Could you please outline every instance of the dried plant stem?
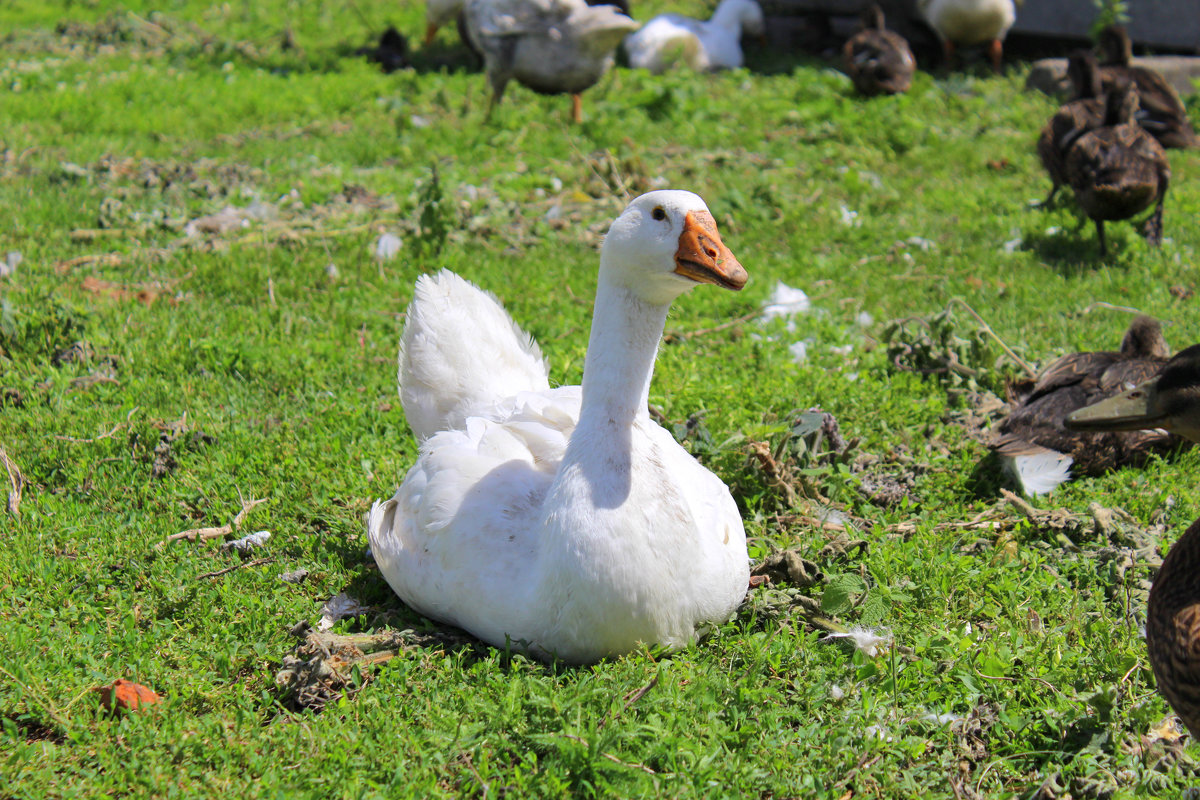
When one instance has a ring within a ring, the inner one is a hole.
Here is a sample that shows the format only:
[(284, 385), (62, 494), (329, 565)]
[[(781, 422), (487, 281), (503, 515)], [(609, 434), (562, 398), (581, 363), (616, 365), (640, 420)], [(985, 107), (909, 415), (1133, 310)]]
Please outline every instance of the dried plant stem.
[(8, 455), (2, 446), (0, 446), (0, 460), (4, 465), (12, 488), (9, 492), (6, 506), (8, 513), (14, 517), (19, 516), (19, 506), (21, 499), (22, 488), (25, 482), (24, 478), (18, 466)]
[(1035, 378), (1038, 374), (1033, 367), (1021, 358), (1000, 338), (988, 324), (970, 305), (960, 298), (951, 298), (950, 304), (957, 303), (967, 310), (983, 328), (984, 332), (993, 338), (1005, 352), (1012, 359), (1025, 371), (1030, 378)]
[(241, 510), (229, 524), (222, 526), (191, 529), (170, 535), (162, 542), (156, 546), (160, 549), (169, 542), (180, 540), (201, 541), (228, 536), (239, 529), (245, 518), (252, 509), (265, 502), (266, 498), (261, 499), (253, 499), (247, 502), (243, 500), (243, 506)]
[(628, 695), (626, 701), (621, 709), (614, 715), (611, 718), (606, 714), (597, 727), (597, 730), (602, 729), (611, 719), (615, 719), (620, 716), (658, 684), (658, 677), (656, 674), (648, 683)]
[(138, 411), (140, 407), (135, 407), (128, 413), (125, 421), (116, 425), (112, 429), (105, 433), (93, 438), (79, 438), (59, 435), (55, 435), (54, 438), (62, 441), (66, 441), (74, 443), (90, 443), (102, 440), (112, 436), (120, 430), (128, 425), (133, 415)]
[(682, 340), (689, 340), (696, 337), (722, 331), (745, 323), (762, 315), (764, 310), (758, 309), (754, 311), (710, 328), (681, 333), (676, 333), (671, 335), (672, 338)]
[(795, 506), (797, 499), (797, 493), (795, 489), (782, 473), (779, 465), (773, 456), (767, 443), (763, 442), (750, 442), (750, 453), (758, 462), (769, 483), (783, 492), (786, 504), (789, 508)]
[(220, 576), (242, 568), (258, 566), (275, 562), (276, 558), (260, 558), (252, 561), (240, 563), (226, 568), (207, 573), (197, 576), (197, 579), (205, 579)]
[[(607, 752), (599, 752), (597, 755), (625, 767), (640, 770), (651, 775), (658, 775), (656, 771), (646, 765), (628, 762), (621, 759)], [(572, 734), (562, 733), (560, 735), (567, 739), (583, 744), (587, 747), (588, 741), (582, 737)], [(672, 773), (664, 773), (668, 775)]]
[(1097, 309), (1106, 309), (1120, 311), (1132, 314), (1139, 314), (1143, 313), (1139, 309), (1127, 306), (1118, 305), (1102, 301), (1096, 301), (1083, 308), (1079, 315), (1085, 315)]

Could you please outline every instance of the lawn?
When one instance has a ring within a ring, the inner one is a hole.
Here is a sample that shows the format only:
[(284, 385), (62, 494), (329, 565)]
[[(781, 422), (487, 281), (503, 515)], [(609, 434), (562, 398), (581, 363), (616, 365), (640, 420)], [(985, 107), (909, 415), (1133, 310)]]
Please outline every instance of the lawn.
[[(1065, 485), (1027, 503), (1011, 497), (980, 439), (1006, 383), (1072, 350), (1115, 349), (1135, 309), (1161, 318), (1176, 349), (1200, 341), (1196, 308), (1200, 153), (1173, 151), (1162, 248), (1150, 248), (1129, 223), (1109, 224), (1110, 257), (1067, 202), (1049, 211), (1030, 206), (1050, 188), (1032, 146), (1055, 101), (1022, 88), (1029, 64), (1010, 63), (1006, 75), (920, 72), (908, 96), (860, 100), (834, 65), (803, 54), (751, 52), (749, 69), (712, 75), (615, 70), (584, 97), (584, 124), (569, 124), (569, 101), (513, 86), (488, 124), (486, 87), (451, 28), (413, 55), (415, 68), (386, 75), (354, 53), (391, 22), (416, 40), (424, 19), (419, 3), (42, 3), (15, 0), (0, 11), (0, 262), (16, 266), (0, 283), (0, 448), (24, 487), (0, 518), (0, 759), (3, 797), (757, 796), (762, 797), (1171, 797), (1197, 782), (1200, 768), (1156, 692), (1140, 631), (1156, 559), (1199, 513), (1197, 452)], [(732, 488), (756, 560), (788, 548), (807, 561), (806, 572), (752, 591), (735, 617), (684, 651), (636, 653), (584, 668), (547, 665), (488, 647), (409, 612), (392, 594), (367, 553), (363, 518), (373, 499), (390, 496), (417, 454), (396, 395), (395, 345), (416, 276), (447, 266), (495, 293), (549, 356), (555, 381), (580, 380), (602, 233), (630, 197), (666, 185), (702, 194), (752, 281), (740, 294), (700, 289), (674, 304), (650, 394), (656, 415)], [(344, 592), (361, 612), (334, 622), (333, 633), (403, 632), (396, 657), (297, 689), (275, 679), (299, 641), (290, 631)], [(164, 702), (140, 713), (104, 714), (94, 690), (121, 677), (154, 688)], [(808, 293), (810, 311), (772, 320), (759, 313), (780, 282)], [(843, 448), (794, 428), (797, 412), (817, 406), (837, 418)], [(228, 524), (254, 499), (235, 532), (203, 542), (168, 536)], [(827, 635), (854, 626), (882, 637), (874, 649)], [(244, 555), (222, 543), (263, 529), (271, 538)], [(381, 235), (401, 238), (395, 258), (377, 257)], [(973, 374), (937, 371), (952, 352)], [(633, 0), (640, 19), (669, 4)]]

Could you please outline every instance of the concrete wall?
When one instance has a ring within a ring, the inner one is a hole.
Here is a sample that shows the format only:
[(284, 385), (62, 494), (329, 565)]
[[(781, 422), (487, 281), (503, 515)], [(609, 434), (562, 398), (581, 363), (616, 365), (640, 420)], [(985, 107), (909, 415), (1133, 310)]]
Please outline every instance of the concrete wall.
[[(1200, 52), (1200, 0), (1128, 0), (1130, 21), (1127, 27), (1134, 42), (1141, 45), (1188, 53)], [(1091, 0), (1026, 0), (1019, 9), (1013, 32), (1081, 40), (1087, 39), (1097, 9)], [(777, 15), (812, 14), (854, 15), (870, 0), (759, 0), (767, 16)], [(887, 15), (888, 25), (906, 34), (913, 26), (904, 18), (919, 19), (915, 0), (879, 0)]]
[[(1131, 38), (1138, 44), (1187, 52), (1200, 52), (1200, 0), (1130, 0), (1128, 4), (1130, 21), (1127, 25)], [(1027, 0), (1018, 12), (1013, 32), (1058, 36), (1086, 38), (1097, 12), (1092, 0)]]

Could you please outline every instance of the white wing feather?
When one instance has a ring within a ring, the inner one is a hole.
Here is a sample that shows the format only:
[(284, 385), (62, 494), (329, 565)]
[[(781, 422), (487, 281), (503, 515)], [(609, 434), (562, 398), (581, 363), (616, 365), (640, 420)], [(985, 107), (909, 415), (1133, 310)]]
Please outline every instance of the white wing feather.
[(411, 428), (420, 443), (439, 431), (462, 428), (469, 415), (525, 392), (540, 392), (549, 389), (548, 366), (536, 343), (509, 316), (494, 296), (445, 269), (438, 274), (419, 277), (401, 340), (398, 377), (400, 398)]

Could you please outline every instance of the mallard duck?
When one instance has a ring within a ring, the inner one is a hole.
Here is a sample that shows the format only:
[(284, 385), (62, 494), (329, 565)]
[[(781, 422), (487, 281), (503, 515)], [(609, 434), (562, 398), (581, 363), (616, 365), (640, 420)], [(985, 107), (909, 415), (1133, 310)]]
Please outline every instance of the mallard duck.
[(1188, 148), (1200, 145), (1200, 141), (1194, 131), (1183, 103), (1171, 85), (1156, 70), (1132, 64), (1132, 44), (1124, 26), (1112, 25), (1102, 30), (1098, 40), (1098, 46), (1101, 53), (1101, 76), (1106, 88), (1120, 79), (1133, 80), (1139, 99), (1139, 109), (1136, 116), (1137, 122), (1165, 148)]
[(1161, 244), (1163, 206), (1171, 174), (1165, 154), (1159, 143), (1133, 120), (1138, 106), (1137, 92), (1130, 81), (1123, 80), (1114, 84), (1106, 95), (1104, 124), (1080, 137), (1066, 155), (1065, 172), (1079, 205), (1096, 226), (1101, 254), (1107, 255), (1104, 221), (1127, 219), (1153, 205), (1155, 209), (1145, 224), (1145, 234), (1150, 244)]
[[(1151, 588), (1147, 607), (1146, 637), (1149, 656), (1159, 689), (1195, 738), (1200, 738), (1200, 519), (1192, 524), (1167, 553)], [(1175, 355), (1154, 378), (1123, 393), (1076, 412), (1066, 419), (1069, 426), (1087, 431), (1130, 431), (1150, 427), (1172, 431), (1194, 442), (1200, 442), (1200, 345), (1193, 345)]]
[(1140, 465), (1150, 453), (1169, 451), (1180, 443), (1177, 437), (1152, 432), (1091, 434), (1066, 429), (1063, 421), (1071, 412), (1114, 394), (1159, 372), (1171, 353), (1156, 319), (1141, 315), (1133, 320), (1117, 351), (1079, 352), (1067, 354), (1050, 364), (1034, 381), (1011, 386), (1013, 410), (996, 428), (990, 446), (1027, 494), (1046, 494), (1075, 473), (1096, 474), (1125, 465)]
[(482, 52), (485, 70), (492, 90), (488, 110), (488, 118), (502, 96), (509, 80), (513, 79), (543, 95), (569, 93), (572, 97), (572, 120), (582, 122), (581, 93), (595, 84), (612, 67), (615, 50), (625, 36), (639, 25), (612, 6), (588, 6), (584, 0), (468, 0), (465, 9), (466, 26), (470, 39)]
[(1002, 65), (1003, 41), (1015, 20), (1016, 12), (1013, 0), (917, 0), (917, 8), (937, 35), (942, 45), (946, 63), (952, 63), (955, 45), (968, 45), (985, 44), (994, 71), (999, 72)]
[(706, 21), (675, 14), (665, 14), (654, 17), (636, 32), (625, 38), (624, 47), (631, 67), (648, 69), (657, 75), (681, 61), (697, 71), (740, 68), (744, 59), (740, 41), (744, 34), (760, 36), (764, 33), (764, 18), (761, 8), (755, 0), (721, 0), (711, 18)]
[(860, 30), (848, 39), (843, 48), (843, 57), (846, 70), (858, 91), (865, 95), (905, 93), (910, 87), (916, 67), (916, 62), (906, 39), (898, 33), (886, 29), (883, 11), (878, 4), (871, 4), (862, 12)]
[(1052, 181), (1052, 189), (1042, 205), (1049, 205), (1055, 197), (1060, 187), (1068, 182), (1065, 164), (1067, 154), (1078, 139), (1104, 122), (1104, 106), (1098, 62), (1091, 52), (1079, 49), (1068, 58), (1068, 74), (1072, 87), (1072, 99), (1060, 107), (1041, 131), (1036, 147), (1039, 156)]
[(679, 647), (694, 639), (702, 627), (727, 619), (748, 590), (749, 570), (744, 531), (735, 501), (719, 478), (703, 467), (649, 416), (647, 400), (657, 348), (672, 300), (703, 283), (738, 291), (747, 282), (747, 273), (720, 239), (713, 217), (700, 197), (683, 191), (655, 191), (635, 199), (612, 224), (603, 242), (594, 314), (581, 385), (549, 389), (547, 369), (536, 344), (511, 320), (495, 298), (448, 271), (418, 279), (402, 336), (399, 375), (401, 401), (420, 446), (419, 458), (392, 499), (374, 504), (367, 523), (371, 549), (385, 579), (408, 606), (434, 619), (457, 626), (498, 647), (512, 647), (542, 657), (580, 664), (628, 652), (643, 644)]

